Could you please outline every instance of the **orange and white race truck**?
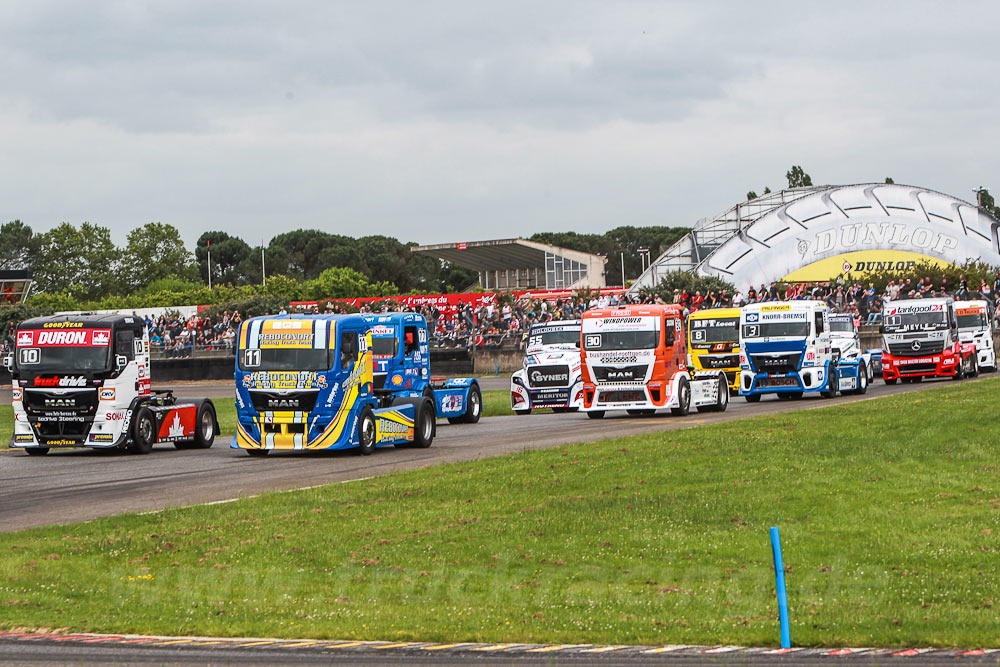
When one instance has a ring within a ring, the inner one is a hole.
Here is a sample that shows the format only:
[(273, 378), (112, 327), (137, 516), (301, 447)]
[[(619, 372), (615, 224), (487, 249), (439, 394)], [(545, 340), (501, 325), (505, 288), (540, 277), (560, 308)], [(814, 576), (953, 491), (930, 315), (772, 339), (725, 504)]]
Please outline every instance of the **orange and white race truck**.
[(669, 409), (673, 415), (686, 415), (692, 406), (701, 411), (724, 411), (728, 405), (729, 393), (725, 374), (721, 369), (692, 374), (686, 364), (687, 354), (682, 308), (677, 304), (663, 305), (650, 304), (590, 310), (583, 314), (581, 326), (581, 356), (584, 394), (582, 410), (591, 418), (601, 419), (607, 411), (623, 410), (632, 415), (650, 415), (661, 409)]

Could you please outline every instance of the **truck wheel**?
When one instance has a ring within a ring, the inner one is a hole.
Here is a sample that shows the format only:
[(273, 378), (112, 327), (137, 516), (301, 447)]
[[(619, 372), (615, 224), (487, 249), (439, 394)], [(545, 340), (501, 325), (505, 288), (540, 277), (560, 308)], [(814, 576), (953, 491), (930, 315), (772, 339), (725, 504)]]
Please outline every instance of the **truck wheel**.
[(257, 457), (262, 457), (268, 455), (271, 450), (267, 449), (245, 449), (246, 453), (250, 456)]
[(30, 456), (43, 456), (48, 454), (51, 448), (45, 447), (28, 447), (23, 450)]
[(718, 401), (715, 412), (725, 412), (728, 407), (730, 398), (728, 384), (723, 381), (720, 385), (718, 397)]
[(416, 407), (415, 411), (414, 428), (414, 440), (413, 445), (418, 448), (427, 448), (431, 446), (434, 435), (434, 425), (435, 421), (433, 404), (429, 401), (425, 400), (421, 400)]
[(470, 388), (466, 405), (466, 411), (460, 420), (465, 423), (473, 424), (479, 421), (482, 411), (482, 398), (480, 390), (477, 385), (472, 385)]
[(132, 435), (132, 442), (127, 451), (134, 454), (146, 454), (150, 453), (157, 438), (154, 414), (147, 408), (143, 407), (138, 410), (133, 424)]
[(893, 378), (887, 378), (883, 377), (884, 383), (887, 385), (894, 385), (897, 383), (897, 379)]
[(193, 447), (204, 449), (211, 448), (214, 443), (216, 418), (215, 411), (213, 405), (205, 400), (198, 409), (196, 420), (195, 439), (193, 443)]
[(970, 357), (972, 365), (972, 369), (969, 376), (973, 378), (978, 377), (979, 373), (978, 357), (974, 355)]
[(605, 411), (602, 410), (598, 411), (591, 411), (586, 413), (589, 419), (603, 419), (605, 415)]
[(828, 373), (828, 377), (827, 388), (819, 393), (824, 398), (833, 398), (837, 396), (838, 390), (838, 374), (835, 368), (832, 372)]
[(691, 395), (690, 385), (687, 379), (682, 377), (678, 384), (678, 407), (671, 408), (671, 414), (675, 416), (684, 416), (689, 414)]
[(863, 364), (860, 364), (858, 370), (858, 381), (857, 388), (852, 393), (855, 395), (865, 395), (868, 389), (869, 379), (867, 365)]
[(532, 410), (530, 408), (526, 409), (522, 409), (520, 410), (516, 409), (514, 410), (515, 414), (519, 415), (520, 416), (530, 415)]
[(374, 415), (370, 407), (366, 406), (362, 410), (358, 422), (358, 432), (359, 450), (362, 455), (370, 455), (375, 452), (376, 446), (375, 438), (376, 436), (376, 428)]
[(749, 394), (744, 397), (748, 403), (758, 403), (761, 399), (761, 394)]

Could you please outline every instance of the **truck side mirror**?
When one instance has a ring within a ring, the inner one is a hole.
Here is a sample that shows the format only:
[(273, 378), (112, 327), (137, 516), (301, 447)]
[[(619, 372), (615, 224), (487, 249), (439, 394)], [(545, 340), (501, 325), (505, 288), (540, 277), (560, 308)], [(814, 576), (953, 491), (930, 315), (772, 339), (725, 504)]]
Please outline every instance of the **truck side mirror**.
[(5, 355), (3, 358), (3, 366), (9, 371), (13, 370), (13, 355)]
[(115, 355), (115, 365), (116, 371), (120, 371), (124, 369), (128, 364), (128, 358), (124, 355)]

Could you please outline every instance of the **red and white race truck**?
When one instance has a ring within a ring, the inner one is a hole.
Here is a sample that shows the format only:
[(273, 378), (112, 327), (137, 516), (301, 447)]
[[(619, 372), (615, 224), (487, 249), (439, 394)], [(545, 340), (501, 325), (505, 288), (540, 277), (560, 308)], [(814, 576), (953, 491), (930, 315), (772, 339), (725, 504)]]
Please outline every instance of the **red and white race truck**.
[(885, 384), (894, 384), (899, 380), (906, 382), (918, 382), (927, 377), (951, 377), (958, 379), (979, 375), (975, 343), (960, 342), (958, 323), (953, 300), (949, 298), (890, 300), (884, 307), (880, 332), (883, 338), (882, 373)]
[(29, 455), (45, 455), (53, 448), (82, 447), (118, 449), (141, 454), (148, 453), (156, 443), (168, 442), (179, 448), (209, 448), (219, 430), (214, 404), (208, 399), (175, 399), (169, 390), (153, 390), (150, 386), (150, 354), (148, 332), (141, 318), (121, 315), (79, 315), (36, 318), (22, 322), (16, 329), (14, 353), (3, 360), (12, 377), (12, 400), (14, 428), (9, 447), (24, 449)]

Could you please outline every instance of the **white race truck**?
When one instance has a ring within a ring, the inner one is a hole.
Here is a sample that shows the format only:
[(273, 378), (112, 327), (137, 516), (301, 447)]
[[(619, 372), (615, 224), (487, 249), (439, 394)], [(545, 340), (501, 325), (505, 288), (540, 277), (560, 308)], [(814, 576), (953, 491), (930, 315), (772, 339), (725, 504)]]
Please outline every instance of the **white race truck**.
[(959, 338), (961, 342), (974, 342), (976, 349), (979, 368), (991, 372), (996, 370), (996, 360), (993, 335), (992, 320), (990, 316), (989, 304), (984, 300), (971, 300), (969, 301), (956, 301), (954, 305), (957, 319)]
[(577, 320), (562, 320), (537, 324), (531, 327), (528, 334), (523, 368), (512, 374), (510, 387), (512, 410), (519, 415), (527, 415), (534, 409), (551, 408), (556, 412), (577, 411), (582, 404), (583, 392), (580, 345), (581, 322)]
[(53, 448), (81, 447), (115, 449), (142, 454), (148, 453), (156, 443), (171, 443), (178, 448), (210, 448), (219, 429), (214, 406), (209, 399), (175, 399), (171, 391), (151, 389), (149, 339), (145, 324), (140, 318), (120, 315), (85, 315), (30, 318), (16, 328), (14, 354), (5, 357), (4, 364), (12, 375), (12, 402), (15, 429), (9, 447), (24, 449), (29, 455), (45, 455)]
[(861, 347), (858, 321), (853, 314), (839, 314), (831, 313), (828, 318), (831, 329), (831, 343), (833, 348), (839, 355), (839, 361), (859, 361), (866, 371), (865, 386), (874, 375), (872, 357), (871, 353)]

